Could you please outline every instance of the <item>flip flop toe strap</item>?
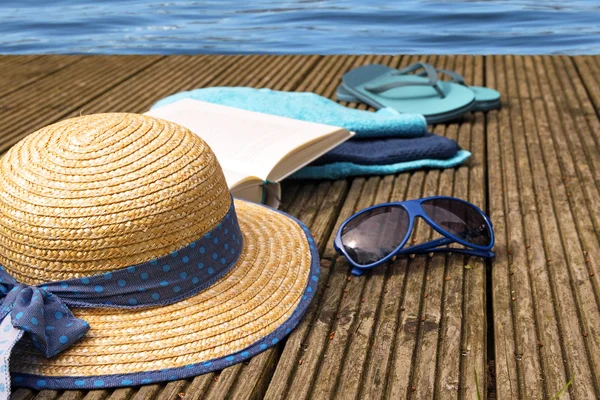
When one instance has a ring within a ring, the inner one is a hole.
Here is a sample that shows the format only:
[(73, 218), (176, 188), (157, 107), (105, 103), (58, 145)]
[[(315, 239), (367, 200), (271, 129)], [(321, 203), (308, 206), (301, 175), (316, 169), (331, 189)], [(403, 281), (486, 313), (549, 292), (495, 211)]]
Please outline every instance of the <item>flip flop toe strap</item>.
[(443, 69), (437, 69), (437, 72), (444, 74), (450, 77), (452, 83), (461, 84), (459, 85), (467, 86), (467, 85), (463, 76), (454, 71)]
[(422, 69), (424, 70), (415, 75), (422, 77), (426, 77), (437, 76), (438, 73), (441, 73), (450, 77), (452, 83), (461, 84), (459, 85), (467, 86), (464, 77), (458, 73), (454, 71), (445, 69), (437, 69), (430, 64), (422, 62), (417, 62), (397, 71), (394, 75), (406, 75), (419, 70)]
[(421, 82), (408, 82), (404, 81), (392, 82), (376, 86), (368, 86), (364, 88), (373, 93), (379, 94), (391, 89), (400, 87), (417, 86), (428, 86), (433, 87), (441, 98), (445, 98), (446, 96), (442, 89), (438, 85), (437, 78), (435, 81)]
[(427, 82), (411, 81), (401, 81), (391, 82), (375, 86), (366, 86), (365, 89), (373, 93), (379, 94), (391, 89), (400, 87), (417, 86), (428, 86), (433, 87), (442, 99), (446, 97), (446, 95), (438, 84), (437, 72), (434, 67), (429, 64), (421, 62), (417, 62), (403, 69), (393, 73), (392, 75), (405, 75), (420, 69), (424, 69), (424, 75), (428, 80)]

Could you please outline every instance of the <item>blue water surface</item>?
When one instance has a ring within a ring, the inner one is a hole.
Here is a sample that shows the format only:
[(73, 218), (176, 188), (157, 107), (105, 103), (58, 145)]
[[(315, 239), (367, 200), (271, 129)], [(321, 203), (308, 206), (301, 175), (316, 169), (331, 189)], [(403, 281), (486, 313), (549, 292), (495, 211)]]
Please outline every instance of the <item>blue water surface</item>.
[(0, 53), (10, 54), (41, 53), (149, 54), (244, 53), (315, 53), (319, 54), (396, 53), (541, 54), (600, 54), (600, 0), (554, 1), (537, 0), (479, 1), (472, 0), (436, 1), (421, 0), (407, 1), (360, 0), (341, 1), (313, 0), (282, 1), (276, 0), (235, 1), (231, 0), (194, 1), (120, 0), (0, 0)]

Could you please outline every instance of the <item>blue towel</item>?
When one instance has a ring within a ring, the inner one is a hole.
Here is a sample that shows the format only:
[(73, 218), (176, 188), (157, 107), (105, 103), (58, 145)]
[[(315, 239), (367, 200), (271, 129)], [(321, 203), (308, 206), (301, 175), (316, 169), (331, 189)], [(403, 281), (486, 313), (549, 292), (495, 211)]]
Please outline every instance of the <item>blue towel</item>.
[(452, 158), (461, 149), (455, 141), (432, 133), (426, 133), (423, 137), (402, 139), (395, 138), (389, 139), (357, 140), (351, 140), (341, 144), (316, 160), (309, 166), (316, 166), (340, 162), (346, 162), (363, 165), (386, 165), (418, 160), (439, 160)]
[(301, 120), (343, 127), (356, 133), (356, 138), (409, 137), (421, 137), (427, 132), (427, 125), (424, 117), (419, 114), (401, 114), (391, 109), (382, 109), (376, 112), (372, 112), (348, 108), (328, 99), (313, 93), (303, 92), (288, 92), (242, 87), (211, 87), (177, 93), (158, 101), (152, 108), (157, 108), (182, 99), (188, 98), (259, 112)]
[(339, 179), (354, 176), (377, 175), (383, 175), (394, 174), (410, 170), (426, 168), (439, 169), (451, 168), (459, 165), (471, 156), (470, 152), (463, 150), (459, 150), (453, 157), (444, 160), (426, 159), (416, 160), (385, 165), (362, 165), (354, 163), (344, 162), (337, 162), (329, 164), (317, 166), (306, 166), (290, 176), (290, 179)]

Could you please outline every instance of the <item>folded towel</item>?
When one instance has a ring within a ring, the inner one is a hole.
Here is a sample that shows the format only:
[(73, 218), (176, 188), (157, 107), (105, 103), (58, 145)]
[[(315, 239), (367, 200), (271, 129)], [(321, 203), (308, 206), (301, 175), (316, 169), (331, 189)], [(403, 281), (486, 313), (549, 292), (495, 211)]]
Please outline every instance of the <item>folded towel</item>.
[(426, 168), (437, 169), (451, 168), (459, 165), (471, 156), (470, 152), (463, 150), (459, 150), (453, 157), (443, 160), (423, 159), (384, 165), (363, 165), (346, 162), (337, 162), (329, 164), (317, 166), (306, 166), (289, 177), (292, 179), (339, 179), (353, 176), (380, 175), (394, 174), (410, 170)]
[(385, 165), (424, 159), (434, 160), (451, 158), (461, 149), (455, 141), (432, 133), (426, 133), (423, 137), (415, 138), (397, 139), (399, 138), (349, 141), (343, 143), (319, 158), (308, 167), (329, 164), (336, 162), (346, 162), (364, 165)]
[(152, 108), (157, 108), (182, 99), (188, 98), (259, 112), (301, 120), (343, 127), (356, 133), (355, 138), (398, 137), (418, 137), (424, 135), (427, 131), (427, 125), (424, 117), (419, 114), (401, 114), (392, 109), (382, 109), (376, 112), (372, 112), (348, 108), (328, 99), (313, 93), (303, 92), (288, 92), (242, 87), (211, 87), (182, 92), (169, 96), (157, 102)]

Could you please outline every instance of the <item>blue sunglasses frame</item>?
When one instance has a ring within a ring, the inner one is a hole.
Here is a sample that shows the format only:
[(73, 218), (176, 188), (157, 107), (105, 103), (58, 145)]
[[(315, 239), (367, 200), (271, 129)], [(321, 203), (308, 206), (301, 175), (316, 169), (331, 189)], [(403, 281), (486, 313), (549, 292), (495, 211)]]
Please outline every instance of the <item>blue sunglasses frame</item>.
[[(344, 255), (352, 267), (351, 273), (356, 276), (362, 276), (365, 270), (375, 267), (384, 263), (398, 255), (411, 254), (418, 254), (434, 252), (453, 252), (487, 258), (493, 258), (496, 254), (491, 251), (495, 242), (493, 226), (487, 215), (479, 208), (473, 204), (464, 200), (449, 196), (434, 196), (425, 198), (398, 202), (382, 203), (365, 209), (360, 211), (344, 221), (339, 228), (334, 241), (334, 247), (337, 253)], [(402, 241), (394, 251), (380, 260), (370, 264), (364, 265), (360, 265), (353, 261), (346, 251), (342, 243), (342, 232), (344, 228), (350, 221), (364, 213), (374, 209), (392, 206), (402, 207), (407, 212), (409, 220), (409, 225), (406, 234)], [(423, 202), (436, 199), (448, 199), (464, 203), (477, 211), (483, 217), (489, 228), (490, 232), (490, 244), (486, 246), (480, 246), (472, 244), (446, 231), (432, 220), (426, 213), (422, 206)], [(445, 237), (405, 248), (404, 247), (411, 235), (417, 217), (420, 217), (436, 231)], [(468, 248), (455, 248), (441, 247), (452, 243), (458, 243)]]

